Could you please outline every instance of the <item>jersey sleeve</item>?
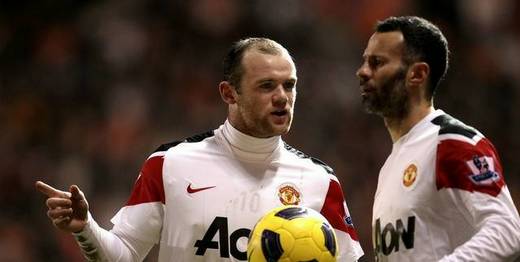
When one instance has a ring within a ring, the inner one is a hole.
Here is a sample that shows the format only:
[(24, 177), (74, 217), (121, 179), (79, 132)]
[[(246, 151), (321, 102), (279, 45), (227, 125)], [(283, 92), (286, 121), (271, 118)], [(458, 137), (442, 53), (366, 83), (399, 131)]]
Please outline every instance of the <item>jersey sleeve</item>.
[(363, 255), (363, 251), (360, 245), (358, 237), (353, 225), (351, 217), (348, 210), (340, 184), (335, 177), (330, 179), (329, 187), (327, 193), (323, 206), (320, 213), (325, 217), (334, 228), (336, 233), (339, 247), (339, 252), (338, 261), (356, 261)]
[(109, 232), (99, 226), (89, 213), (87, 226), (81, 232), (73, 234), (81, 249), (87, 261), (142, 261), (146, 256), (152, 247), (154, 243), (158, 243), (162, 226), (165, 198), (162, 180), (162, 171), (164, 152), (158, 152), (151, 155), (145, 162), (138, 177), (128, 201), (124, 207), (111, 220), (114, 226)]
[(138, 240), (147, 242), (158, 243), (160, 239), (160, 236), (163, 223), (165, 196), (162, 175), (163, 163), (165, 152), (161, 150), (151, 155), (145, 162), (134, 185), (133, 189), (127, 202), (111, 220), (114, 225), (112, 231), (120, 235), (127, 235)]
[(502, 167), (497, 153), (490, 141), (482, 137), (478, 139), (449, 139), (441, 140), (438, 146), (436, 165), (436, 183), (437, 189), (446, 191), (445, 197), (456, 207), (467, 222), (474, 229), (475, 233), (469, 240), (455, 249), (452, 254), (445, 257), (440, 261), (511, 261), (520, 254), (520, 218), (507, 188), (503, 175)]
[(124, 235), (119, 235), (101, 228), (92, 217), (89, 212), (87, 225), (85, 227), (81, 232), (73, 233), (73, 235), (83, 254), (86, 261), (124, 261), (133, 262), (142, 261), (146, 256), (153, 246), (153, 243), (140, 241), (131, 237)]

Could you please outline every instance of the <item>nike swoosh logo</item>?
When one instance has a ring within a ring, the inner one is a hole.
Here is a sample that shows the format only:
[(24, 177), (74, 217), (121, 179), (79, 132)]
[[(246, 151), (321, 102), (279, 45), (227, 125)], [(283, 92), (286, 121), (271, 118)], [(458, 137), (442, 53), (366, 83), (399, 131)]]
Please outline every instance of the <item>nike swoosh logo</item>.
[(187, 192), (190, 194), (191, 194), (201, 191), (209, 189), (216, 187), (217, 186), (213, 186), (198, 188), (193, 188), (191, 187), (191, 183), (190, 183), (187, 188)]

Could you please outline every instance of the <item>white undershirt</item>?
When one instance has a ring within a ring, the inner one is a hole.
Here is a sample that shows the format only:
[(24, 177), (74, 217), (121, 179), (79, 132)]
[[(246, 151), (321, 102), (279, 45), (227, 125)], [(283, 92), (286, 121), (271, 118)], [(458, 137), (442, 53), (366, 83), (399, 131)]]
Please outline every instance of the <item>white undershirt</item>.
[(234, 127), (232, 125), (227, 119), (222, 127), (223, 136), (231, 147), (232, 152), (241, 160), (257, 162), (258, 160), (263, 162), (270, 158), (274, 157), (277, 150), (282, 144), (281, 136), (275, 136), (267, 138), (257, 138), (243, 133)]

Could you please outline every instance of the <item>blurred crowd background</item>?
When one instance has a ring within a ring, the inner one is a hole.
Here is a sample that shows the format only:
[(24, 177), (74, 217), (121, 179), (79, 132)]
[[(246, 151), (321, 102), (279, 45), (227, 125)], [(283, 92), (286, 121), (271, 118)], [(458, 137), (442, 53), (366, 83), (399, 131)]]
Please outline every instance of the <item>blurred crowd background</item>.
[[(394, 15), (420, 15), (436, 23), (445, 33), (452, 51), (450, 71), (437, 93), (435, 105), (478, 129), (493, 141), (501, 155), (507, 184), (518, 207), (520, 203), (520, 92), (520, 3), (515, 0), (268, 0), (256, 1), (222, 0), (161, 1), (157, 0), (85, 1), (1, 1), (0, 6), (0, 261), (83, 261), (78, 249), (70, 235), (55, 230), (46, 216), (45, 198), (34, 189), (34, 181), (42, 180), (63, 189), (77, 183), (88, 197), (93, 215), (103, 227), (112, 228), (109, 220), (125, 202), (142, 163), (158, 145), (215, 128), (225, 120), (226, 107), (219, 97), (217, 85), (222, 79), (221, 61), (232, 42), (250, 36), (264, 36), (277, 40), (290, 50), (296, 61), (299, 77), (295, 119), (292, 131), (285, 138), (289, 144), (331, 165), (340, 179), (366, 255), (361, 261), (373, 261), (371, 234), (371, 210), (379, 169), (392, 148), (390, 140), (381, 118), (363, 113), (355, 71), (361, 63), (361, 56), (376, 21)], [(155, 249), (145, 261), (157, 261)]]

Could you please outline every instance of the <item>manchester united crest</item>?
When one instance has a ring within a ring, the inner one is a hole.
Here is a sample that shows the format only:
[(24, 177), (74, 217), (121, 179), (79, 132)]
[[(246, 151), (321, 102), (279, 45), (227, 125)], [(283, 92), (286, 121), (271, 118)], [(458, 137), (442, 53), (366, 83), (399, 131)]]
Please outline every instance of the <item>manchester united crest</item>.
[(287, 205), (297, 205), (300, 203), (301, 199), (301, 194), (295, 186), (291, 184), (283, 184), (279, 187), (278, 192), (278, 197), (282, 204)]
[(405, 170), (403, 174), (403, 185), (406, 187), (410, 187), (415, 181), (417, 177), (417, 166), (413, 164), (410, 164)]

